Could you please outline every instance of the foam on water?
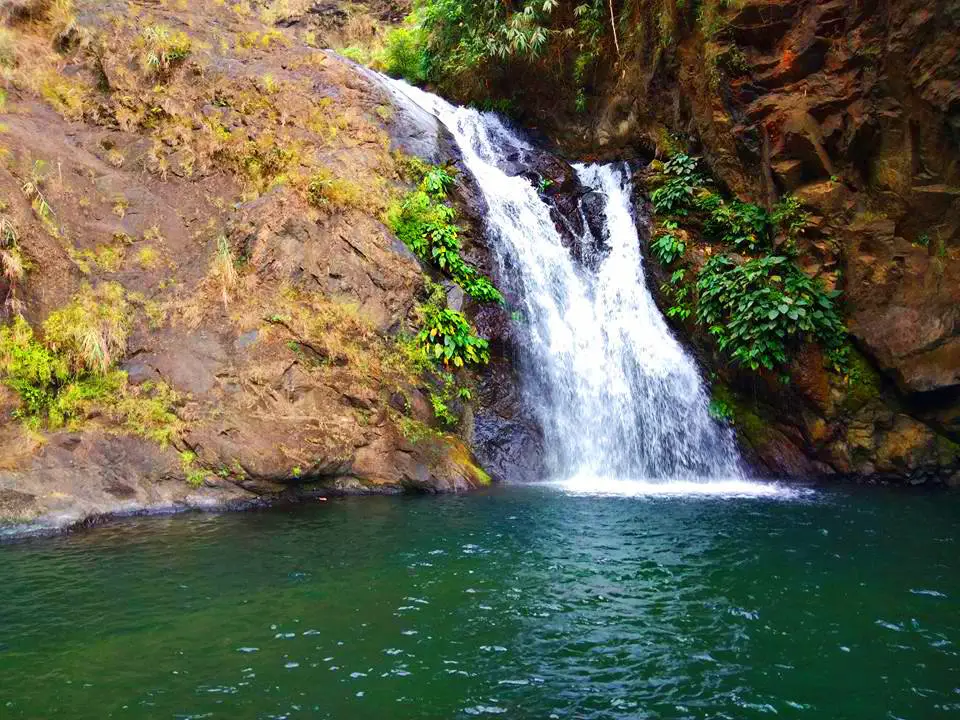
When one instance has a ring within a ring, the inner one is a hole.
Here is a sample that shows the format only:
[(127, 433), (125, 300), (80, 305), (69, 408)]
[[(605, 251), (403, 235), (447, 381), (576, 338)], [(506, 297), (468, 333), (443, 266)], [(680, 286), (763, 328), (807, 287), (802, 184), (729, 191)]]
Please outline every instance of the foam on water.
[(551, 481), (543, 484), (571, 495), (583, 495), (625, 497), (708, 497), (731, 498), (764, 498), (780, 500), (793, 500), (814, 495), (813, 489), (783, 485), (778, 483), (750, 481), (740, 478), (714, 478), (699, 480), (678, 480), (666, 481), (634, 480), (619, 478), (578, 475), (567, 479)]

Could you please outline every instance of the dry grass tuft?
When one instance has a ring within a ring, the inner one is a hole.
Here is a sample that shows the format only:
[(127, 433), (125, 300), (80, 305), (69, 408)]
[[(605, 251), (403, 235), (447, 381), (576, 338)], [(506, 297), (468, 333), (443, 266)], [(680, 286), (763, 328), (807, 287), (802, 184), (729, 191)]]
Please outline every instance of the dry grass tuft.
[(211, 264), (210, 277), (214, 278), (220, 285), (221, 295), (225, 311), (228, 307), (230, 298), (238, 282), (238, 275), (233, 254), (226, 236), (220, 236), (217, 241), (217, 251)]
[(84, 285), (80, 292), (67, 306), (50, 314), (43, 326), (46, 344), (55, 352), (63, 354), (73, 372), (90, 372), (103, 374), (124, 355), (131, 323), (130, 307), (123, 287), (113, 282), (101, 284), (94, 289), (89, 285)]

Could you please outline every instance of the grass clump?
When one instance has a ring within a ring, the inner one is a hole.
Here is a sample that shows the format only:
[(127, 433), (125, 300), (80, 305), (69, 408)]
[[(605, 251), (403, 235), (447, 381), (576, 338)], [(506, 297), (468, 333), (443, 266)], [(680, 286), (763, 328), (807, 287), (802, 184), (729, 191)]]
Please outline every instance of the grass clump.
[(363, 208), (366, 204), (364, 189), (355, 182), (336, 176), (329, 170), (325, 168), (317, 171), (311, 176), (307, 186), (307, 197), (310, 203), (315, 207), (323, 209), (340, 208)]
[(226, 237), (221, 235), (217, 240), (217, 250), (211, 263), (210, 275), (220, 286), (222, 299), (225, 310), (228, 306), (230, 298), (237, 285), (239, 277), (236, 267), (236, 262), (232, 250)]
[(0, 214), (0, 276), (6, 285), (5, 295), (1, 298), (2, 302), (0, 315), (12, 316), (17, 315), (21, 312), (22, 307), (17, 295), (18, 289), (26, 275), (26, 264), (19, 246), (19, 235), (16, 227), (11, 219), (4, 214)]
[(136, 262), (143, 270), (150, 270), (156, 268), (160, 262), (160, 255), (155, 247), (148, 245), (139, 249), (136, 256)]
[(67, 119), (76, 121), (83, 118), (89, 105), (89, 91), (83, 84), (62, 75), (54, 69), (38, 72), (35, 81), (39, 94), (61, 115)]
[(141, 62), (144, 71), (151, 75), (159, 77), (166, 77), (189, 57), (192, 50), (192, 42), (187, 34), (181, 31), (173, 31), (165, 25), (149, 25), (142, 31), (141, 38), (144, 48), (144, 52)]
[(95, 289), (86, 284), (73, 301), (63, 308), (50, 314), (43, 326), (46, 345), (55, 353), (66, 361), (71, 372), (76, 373), (91, 372), (104, 374), (114, 362), (123, 356), (130, 328), (130, 308), (123, 287), (116, 283), (103, 283)]
[(260, 133), (256, 140), (250, 140), (239, 146), (228, 145), (220, 151), (221, 156), (237, 169), (257, 196), (272, 188), (285, 183), (301, 160), (298, 145), (281, 141), (270, 133)]
[(18, 59), (16, 36), (12, 31), (6, 28), (0, 27), (0, 68), (11, 69), (16, 66)]

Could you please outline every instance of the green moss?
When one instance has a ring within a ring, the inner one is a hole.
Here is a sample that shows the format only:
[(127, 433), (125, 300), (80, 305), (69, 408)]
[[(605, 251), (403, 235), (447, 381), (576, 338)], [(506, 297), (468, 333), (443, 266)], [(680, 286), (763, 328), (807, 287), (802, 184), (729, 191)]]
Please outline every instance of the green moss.
[(713, 386), (711, 405), (723, 408), (726, 420), (734, 426), (740, 436), (753, 446), (764, 445), (770, 438), (769, 423), (750, 407), (750, 404), (725, 384), (718, 383)]
[(848, 351), (847, 358), (846, 395), (843, 401), (843, 408), (848, 411), (854, 412), (879, 395), (881, 388), (881, 378), (879, 374), (862, 354), (851, 347)]
[(180, 452), (180, 459), (181, 467), (187, 483), (194, 488), (198, 488), (203, 485), (209, 474), (208, 472), (196, 464), (197, 454), (190, 450), (185, 450)]
[(960, 462), (960, 444), (942, 436), (938, 436), (936, 440), (936, 448), (938, 460), (940, 464), (945, 466)]
[(445, 435), (420, 421), (406, 416), (402, 416), (397, 419), (397, 425), (402, 435), (410, 442), (416, 444), (422, 443), (426, 441), (442, 439)]
[(174, 407), (180, 398), (169, 386), (160, 382), (148, 382), (134, 388), (124, 384), (115, 402), (109, 409), (111, 416), (121, 423), (123, 428), (129, 433), (155, 442), (164, 447), (171, 443), (180, 433), (183, 424), (174, 411)]

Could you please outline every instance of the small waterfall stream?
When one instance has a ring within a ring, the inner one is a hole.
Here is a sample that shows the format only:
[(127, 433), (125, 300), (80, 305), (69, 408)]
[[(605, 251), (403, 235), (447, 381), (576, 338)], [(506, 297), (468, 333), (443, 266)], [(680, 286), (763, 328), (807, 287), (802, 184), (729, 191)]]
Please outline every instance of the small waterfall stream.
[(712, 420), (708, 412), (708, 397), (694, 361), (672, 336), (646, 285), (627, 170), (619, 165), (576, 166), (581, 184), (603, 196), (606, 254), (592, 270), (574, 260), (552, 221), (549, 208), (527, 178), (505, 174), (499, 164), (507, 152), (530, 147), (493, 114), (451, 105), (439, 97), (393, 79), (390, 87), (439, 119), (451, 132), (488, 205), (487, 228), (502, 280), (520, 296), (521, 370), (527, 397), (543, 428), (550, 476), (573, 489), (617, 492), (630, 484), (678, 486), (745, 484), (732, 433)]

